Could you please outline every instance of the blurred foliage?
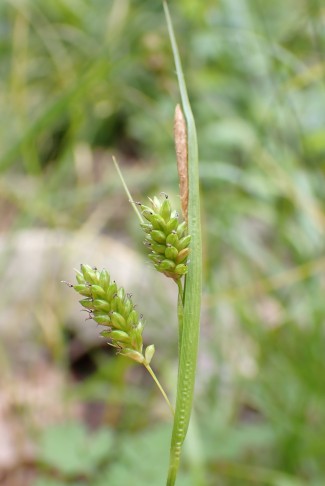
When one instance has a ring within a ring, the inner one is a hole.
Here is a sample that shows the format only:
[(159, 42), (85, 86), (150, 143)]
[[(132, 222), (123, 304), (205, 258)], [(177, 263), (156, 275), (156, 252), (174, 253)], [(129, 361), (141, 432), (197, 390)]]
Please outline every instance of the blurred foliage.
[(109, 433), (103, 429), (97, 433), (89, 434), (81, 424), (71, 422), (60, 426), (56, 425), (47, 429), (46, 432), (39, 442), (40, 448), (39, 461), (44, 464), (60, 471), (69, 477), (74, 475), (95, 473), (101, 463), (110, 452), (112, 448), (112, 439)]
[[(61, 486), (72, 484), (77, 485), (85, 483), (72, 482), (74, 477), (83, 476), (83, 479), (87, 478), (88, 483), (97, 486), (129, 484), (140, 486), (147, 484), (158, 486), (163, 483), (168, 462), (169, 452), (165, 445), (168, 441), (171, 432), (170, 427), (162, 426), (148, 431), (140, 436), (114, 437), (110, 431), (103, 429), (99, 432), (90, 434), (86, 432), (83, 426), (77, 423), (71, 423), (51, 429), (47, 429), (40, 441), (41, 450), (39, 458), (44, 468), (51, 468), (67, 479), (53, 482), (53, 485)], [(43, 477), (39, 478), (35, 486), (52, 485), (51, 481), (45, 473)], [(190, 480), (183, 475), (179, 480), (179, 484), (185, 486)], [(115, 459), (114, 466), (108, 464)]]
[[(321, 0), (205, 0), (181, 0), (170, 2), (198, 130), (200, 150), (204, 240), (205, 286), (197, 399), (197, 431), (184, 458), (184, 467), (195, 485), (231, 486), (255, 484), (281, 486), (322, 485), (325, 474), (325, 352), (324, 320), (325, 146), (325, 11)], [(7, 234), (26, 228), (75, 230), (90, 221), (94, 236), (104, 233), (125, 239), (141, 249), (135, 220), (110, 161), (112, 152), (119, 157), (133, 196), (142, 200), (155, 192), (178, 193), (172, 133), (173, 110), (179, 96), (161, 3), (138, 0), (5, 0), (0, 3), (0, 134), (0, 209), (2, 233)], [(128, 375), (130, 368), (113, 358), (104, 372), (106, 356), (93, 358), (101, 363), (94, 375), (77, 388), (79, 400), (93, 394), (123, 411), (123, 419), (109, 419), (126, 437), (118, 455), (105, 445), (105, 460), (110, 484), (152, 484), (164, 468), (159, 456), (169, 448), (168, 433), (150, 437), (150, 411), (155, 405), (141, 374)], [(46, 446), (40, 458), (63, 473), (71, 466), (61, 446), (66, 438), (54, 438), (51, 431), (45, 431)], [(173, 373), (170, 350), (176, 335), (166, 331), (163, 344), (157, 342), (156, 365), (167, 382)], [(72, 462), (81, 474), (88, 465), (95, 470), (101, 459), (101, 435), (94, 436), (95, 450), (84, 463)], [(70, 425), (72, 449), (85, 441), (84, 430)], [(58, 463), (49, 443), (55, 439), (59, 452)], [(161, 330), (166, 324), (163, 311), (158, 319)], [(146, 459), (141, 441), (150, 443)], [(50, 485), (49, 476), (35, 483)], [(141, 436), (127, 436), (127, 427)], [(109, 483), (96, 476), (99, 485)], [(137, 466), (142, 476), (136, 479)]]

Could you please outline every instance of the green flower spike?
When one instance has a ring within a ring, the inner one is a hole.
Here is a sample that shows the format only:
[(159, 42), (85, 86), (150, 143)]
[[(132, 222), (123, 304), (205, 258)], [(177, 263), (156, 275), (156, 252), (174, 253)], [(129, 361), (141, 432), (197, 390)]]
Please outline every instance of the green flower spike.
[(117, 349), (119, 354), (130, 358), (139, 363), (143, 364), (155, 382), (167, 403), (173, 415), (174, 410), (165, 392), (150, 365), (151, 360), (155, 352), (155, 348), (153, 344), (146, 347), (144, 354), (142, 337), (143, 327), (141, 318), (132, 302), (131, 295), (126, 293), (122, 287), (118, 287), (115, 281), (111, 281), (109, 274), (105, 269), (101, 271), (88, 265), (81, 264), (81, 270), (76, 273), (77, 284), (74, 285), (64, 281), (68, 286), (75, 289), (83, 298), (80, 303), (89, 314), (89, 318), (106, 327), (106, 329), (100, 333), (104, 338), (108, 338), (109, 344)]
[(83, 307), (89, 312), (89, 318), (106, 327), (100, 334), (104, 337), (109, 339), (109, 344), (118, 349), (119, 354), (126, 356), (136, 361), (148, 366), (154, 353), (154, 346), (150, 344), (143, 355), (143, 344), (142, 337), (143, 325), (141, 321), (141, 317), (135, 309), (131, 299), (131, 295), (126, 293), (122, 287), (118, 287), (115, 281), (111, 281), (109, 274), (105, 269), (100, 271), (87, 265), (81, 265), (81, 271), (77, 271), (76, 277), (77, 281), (77, 285), (71, 285), (78, 293), (84, 297), (80, 302)]
[(140, 224), (146, 234), (144, 243), (151, 251), (149, 257), (153, 262), (156, 269), (176, 281), (186, 274), (188, 269), (187, 264), (187, 260), (189, 253), (189, 247), (191, 236), (187, 234), (187, 226), (185, 221), (180, 224), (178, 213), (172, 209), (167, 195), (166, 195), (162, 202), (156, 197), (150, 200), (152, 207), (150, 207), (137, 203), (140, 207), (143, 216), (147, 221)]

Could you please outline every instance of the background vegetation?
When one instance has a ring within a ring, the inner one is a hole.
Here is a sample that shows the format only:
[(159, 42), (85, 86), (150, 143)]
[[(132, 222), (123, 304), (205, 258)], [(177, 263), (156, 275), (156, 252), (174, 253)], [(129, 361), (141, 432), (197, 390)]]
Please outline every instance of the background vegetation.
[[(148, 322), (144, 336), (158, 348), (153, 364), (172, 395), (175, 380), (177, 337), (172, 286), (162, 287), (162, 279), (146, 263), (139, 228), (110, 160), (115, 153), (136, 200), (165, 190), (177, 202), (178, 189), (172, 133), (173, 114), (178, 90), (161, 3), (142, 0), (3, 0), (0, 5), (0, 231), (1, 304), (0, 477), (4, 485), (44, 485), (163, 485), (167, 466), (170, 429), (168, 410), (144, 372), (123, 358), (118, 358), (99, 339), (93, 322), (84, 323), (75, 296), (58, 282), (74, 277), (72, 269), (82, 262), (106, 266), (134, 295)], [(324, 333), (325, 131), (325, 10), (320, 0), (182, 0), (170, 3), (197, 125), (200, 150), (205, 274), (200, 355), (194, 419), (186, 449), (180, 485), (243, 486), (252, 484), (279, 486), (324, 485), (325, 472), (325, 337)]]

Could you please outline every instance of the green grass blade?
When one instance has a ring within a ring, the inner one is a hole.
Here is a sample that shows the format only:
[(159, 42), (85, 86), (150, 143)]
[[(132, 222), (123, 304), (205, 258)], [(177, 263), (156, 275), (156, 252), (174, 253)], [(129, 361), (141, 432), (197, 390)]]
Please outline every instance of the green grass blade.
[(144, 221), (139, 210), (138, 209), (136, 204), (133, 200), (130, 192), (127, 185), (122, 173), (119, 167), (119, 165), (115, 157), (113, 155), (112, 159), (115, 166), (117, 172), (119, 176), (124, 189), (129, 200), (140, 222), (141, 223), (145, 222)]
[(176, 480), (182, 445), (185, 439), (190, 419), (193, 399), (198, 348), (202, 279), (202, 250), (200, 216), (199, 176), (198, 169), (198, 148), (196, 131), (194, 119), (188, 97), (187, 90), (167, 2), (163, 1), (164, 8), (176, 69), (183, 108), (187, 126), (188, 138), (189, 190), (188, 221), (189, 233), (192, 237), (191, 244), (191, 260), (186, 278), (186, 283), (184, 297), (183, 324), (179, 364), (177, 393), (175, 415), (172, 435), (169, 470), (167, 482), (167, 486), (173, 486)]

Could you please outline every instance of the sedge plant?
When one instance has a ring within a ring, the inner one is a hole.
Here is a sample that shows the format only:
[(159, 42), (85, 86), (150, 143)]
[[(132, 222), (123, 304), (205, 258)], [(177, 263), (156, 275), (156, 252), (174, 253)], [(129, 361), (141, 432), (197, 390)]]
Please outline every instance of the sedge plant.
[(167, 195), (163, 193), (158, 197), (149, 198), (149, 206), (133, 201), (123, 176), (115, 159), (113, 160), (129, 199), (140, 221), (140, 225), (144, 233), (144, 242), (149, 252), (148, 256), (156, 270), (175, 282), (178, 294), (177, 314), (178, 318), (178, 344), (179, 362), (175, 410), (151, 367), (151, 362), (155, 349), (153, 343), (144, 349), (142, 336), (143, 330), (142, 316), (135, 309), (131, 296), (113, 280), (106, 269), (99, 270), (87, 264), (82, 264), (76, 275), (76, 284), (67, 284), (82, 296), (80, 302), (83, 308), (89, 313), (89, 317), (104, 328), (101, 334), (118, 353), (143, 365), (151, 375), (167, 403), (173, 418), (173, 427), (170, 450), (170, 460), (166, 486), (173, 486), (176, 482), (182, 447), (188, 429), (192, 407), (198, 348), (201, 295), (201, 275), (202, 271), (201, 254), (200, 205), (198, 166), (198, 150), (195, 124), (188, 96), (179, 54), (167, 2), (163, 0), (163, 5), (176, 68), (182, 107), (176, 106), (174, 130), (183, 219), (172, 206)]

